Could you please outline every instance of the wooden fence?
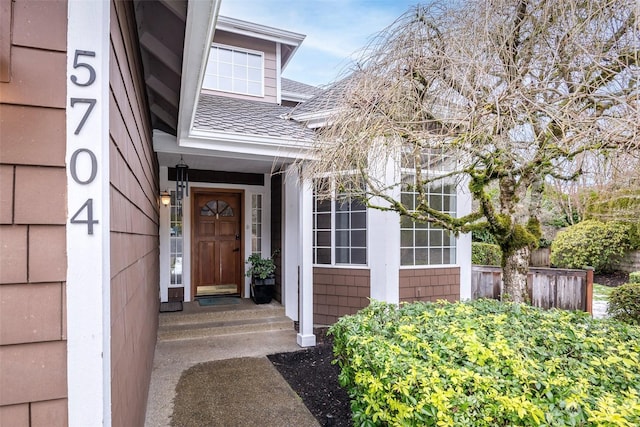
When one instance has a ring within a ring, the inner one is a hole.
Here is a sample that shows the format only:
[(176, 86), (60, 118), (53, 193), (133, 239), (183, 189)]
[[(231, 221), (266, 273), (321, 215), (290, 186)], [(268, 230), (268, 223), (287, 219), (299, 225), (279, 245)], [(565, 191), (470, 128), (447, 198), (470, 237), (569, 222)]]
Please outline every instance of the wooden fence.
[(530, 264), (533, 267), (550, 267), (550, 248), (539, 248), (531, 251)]
[[(593, 270), (578, 270), (547, 268), (537, 268), (531, 267), (528, 274), (527, 283), (529, 298), (533, 306), (545, 308), (557, 308), (569, 310), (580, 310), (592, 313), (593, 274)], [(485, 298), (500, 299), (502, 291), (502, 273), (500, 267), (473, 265), (472, 270), (472, 299)]]

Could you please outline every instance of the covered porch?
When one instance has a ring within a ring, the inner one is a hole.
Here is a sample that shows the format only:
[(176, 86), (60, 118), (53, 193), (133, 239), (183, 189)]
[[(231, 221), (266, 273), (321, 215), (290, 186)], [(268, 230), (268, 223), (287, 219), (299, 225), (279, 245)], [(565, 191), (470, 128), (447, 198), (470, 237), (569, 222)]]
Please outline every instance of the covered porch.
[[(245, 263), (250, 254), (259, 253), (263, 257), (271, 257), (275, 252), (276, 282), (274, 302), (281, 305), (285, 316), (292, 321), (300, 321), (300, 331), (297, 335), (297, 343), (302, 347), (316, 344), (313, 332), (313, 274), (311, 254), (311, 225), (312, 215), (311, 190), (302, 184), (296, 172), (298, 165), (293, 166), (295, 153), (284, 153), (274, 145), (272, 153), (255, 154), (232, 152), (208, 148), (221, 146), (212, 140), (191, 138), (184, 146), (179, 146), (175, 137), (160, 131), (154, 131), (154, 146), (159, 162), (159, 191), (171, 194), (171, 203), (160, 207), (159, 239), (160, 243), (160, 302), (181, 301), (192, 305), (200, 297), (219, 295), (240, 297), (244, 304), (254, 304), (250, 299), (250, 277), (245, 276), (249, 265)], [(176, 165), (186, 165), (188, 178), (180, 188)]]

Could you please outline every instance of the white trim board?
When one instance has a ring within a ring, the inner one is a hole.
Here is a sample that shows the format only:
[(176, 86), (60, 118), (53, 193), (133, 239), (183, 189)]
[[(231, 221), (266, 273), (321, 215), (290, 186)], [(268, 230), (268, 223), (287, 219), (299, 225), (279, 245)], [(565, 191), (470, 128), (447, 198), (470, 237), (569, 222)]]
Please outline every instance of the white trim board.
[[(67, 84), (66, 147), (68, 220), (66, 230), (67, 246), (67, 280), (66, 284), (68, 425), (72, 427), (111, 426), (110, 275), (109, 137), (109, 88), (110, 2), (92, 2), (69, 0), (68, 7), (67, 47)], [(92, 110), (90, 100), (95, 102)]]

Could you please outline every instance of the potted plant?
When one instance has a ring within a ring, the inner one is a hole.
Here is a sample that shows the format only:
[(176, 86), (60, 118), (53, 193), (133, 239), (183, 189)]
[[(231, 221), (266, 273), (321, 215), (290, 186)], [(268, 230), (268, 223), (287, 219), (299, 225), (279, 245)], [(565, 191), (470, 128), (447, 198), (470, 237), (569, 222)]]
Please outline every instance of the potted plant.
[(271, 258), (262, 258), (261, 254), (255, 253), (250, 255), (247, 262), (250, 266), (246, 274), (252, 278), (251, 283), (251, 297), (257, 304), (270, 303), (273, 296), (275, 288), (275, 271), (276, 267), (273, 258), (278, 253), (275, 251)]

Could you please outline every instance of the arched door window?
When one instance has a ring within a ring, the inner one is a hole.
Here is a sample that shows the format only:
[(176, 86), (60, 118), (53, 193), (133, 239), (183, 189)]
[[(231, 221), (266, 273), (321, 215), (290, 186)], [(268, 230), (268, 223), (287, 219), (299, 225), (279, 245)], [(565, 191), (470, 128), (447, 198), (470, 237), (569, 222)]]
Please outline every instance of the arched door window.
[(233, 217), (234, 215), (233, 209), (230, 207), (228, 203), (222, 200), (212, 200), (208, 202), (201, 208), (200, 213), (201, 216), (215, 216), (216, 218), (223, 217)]

